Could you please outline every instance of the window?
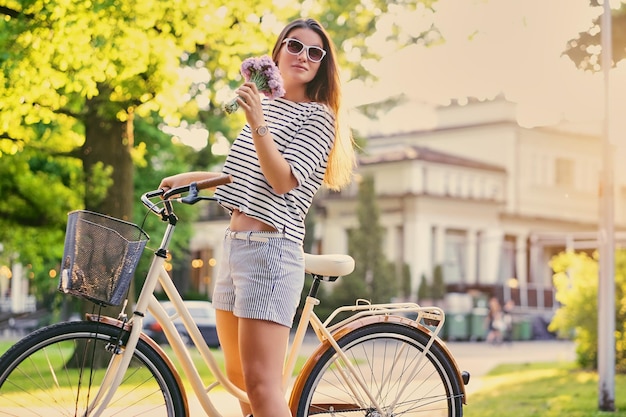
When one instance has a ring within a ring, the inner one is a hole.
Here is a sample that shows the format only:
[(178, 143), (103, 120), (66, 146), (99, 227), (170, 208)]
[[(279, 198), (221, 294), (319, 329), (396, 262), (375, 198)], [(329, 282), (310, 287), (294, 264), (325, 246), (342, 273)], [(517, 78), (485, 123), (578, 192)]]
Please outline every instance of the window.
[(465, 273), (467, 254), (467, 236), (466, 231), (449, 229), (445, 233), (445, 248), (444, 271), (444, 279), (446, 284), (460, 284), (465, 282), (466, 273)]
[(506, 235), (502, 243), (499, 277), (498, 278), (499, 282), (506, 284), (510, 278), (517, 278), (516, 253), (516, 237), (511, 235)]
[(556, 158), (555, 163), (555, 185), (560, 186), (574, 186), (574, 164), (572, 160), (564, 158)]

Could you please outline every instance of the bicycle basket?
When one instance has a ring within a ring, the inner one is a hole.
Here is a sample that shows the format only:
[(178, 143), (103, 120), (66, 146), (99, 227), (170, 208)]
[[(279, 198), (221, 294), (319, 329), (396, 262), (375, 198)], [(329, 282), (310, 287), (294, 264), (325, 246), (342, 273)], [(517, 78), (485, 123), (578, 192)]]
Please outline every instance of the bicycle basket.
[(131, 280), (149, 237), (141, 228), (134, 224), (108, 216), (83, 210), (69, 212), (65, 241), (64, 252), (58, 289), (63, 292), (87, 299), (101, 305), (120, 305), (130, 285)]

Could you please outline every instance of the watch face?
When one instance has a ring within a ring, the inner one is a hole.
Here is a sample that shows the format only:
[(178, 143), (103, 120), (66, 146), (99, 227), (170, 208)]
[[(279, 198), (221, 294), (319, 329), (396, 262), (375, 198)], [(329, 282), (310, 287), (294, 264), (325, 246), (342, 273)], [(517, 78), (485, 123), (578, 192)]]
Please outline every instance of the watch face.
[(264, 125), (260, 126), (256, 129), (257, 134), (261, 135), (259, 136), (264, 136), (268, 131), (268, 127)]

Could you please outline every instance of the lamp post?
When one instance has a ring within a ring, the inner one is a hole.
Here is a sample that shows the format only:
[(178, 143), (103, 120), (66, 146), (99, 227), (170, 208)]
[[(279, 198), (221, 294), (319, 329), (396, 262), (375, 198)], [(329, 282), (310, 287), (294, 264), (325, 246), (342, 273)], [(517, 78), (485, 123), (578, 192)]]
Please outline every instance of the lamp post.
[(610, 119), (610, 84), (609, 76), (612, 63), (611, 15), (610, 0), (604, 0), (604, 8), (601, 20), (601, 41), (602, 67), (604, 79), (603, 168), (600, 191), (600, 218), (599, 224), (600, 254), (600, 269), (598, 291), (598, 362), (599, 384), (598, 388), (599, 400), (599, 410), (615, 412), (615, 284), (614, 191), (613, 147), (611, 138)]

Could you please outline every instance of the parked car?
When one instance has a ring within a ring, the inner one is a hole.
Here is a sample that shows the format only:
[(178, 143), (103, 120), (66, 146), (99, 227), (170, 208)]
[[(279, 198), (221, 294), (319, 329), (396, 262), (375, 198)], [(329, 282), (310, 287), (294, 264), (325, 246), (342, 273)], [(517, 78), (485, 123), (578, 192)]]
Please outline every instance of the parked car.
[[(205, 341), (209, 347), (219, 347), (219, 341), (216, 329), (216, 317), (215, 310), (209, 301), (184, 300), (184, 303), (198, 327)], [(144, 332), (159, 344), (168, 343), (161, 327), (152, 315), (148, 313), (144, 319)], [(173, 321), (186, 344), (192, 344), (191, 340), (180, 318)], [(175, 313), (174, 307), (170, 301), (160, 302), (170, 317)]]

